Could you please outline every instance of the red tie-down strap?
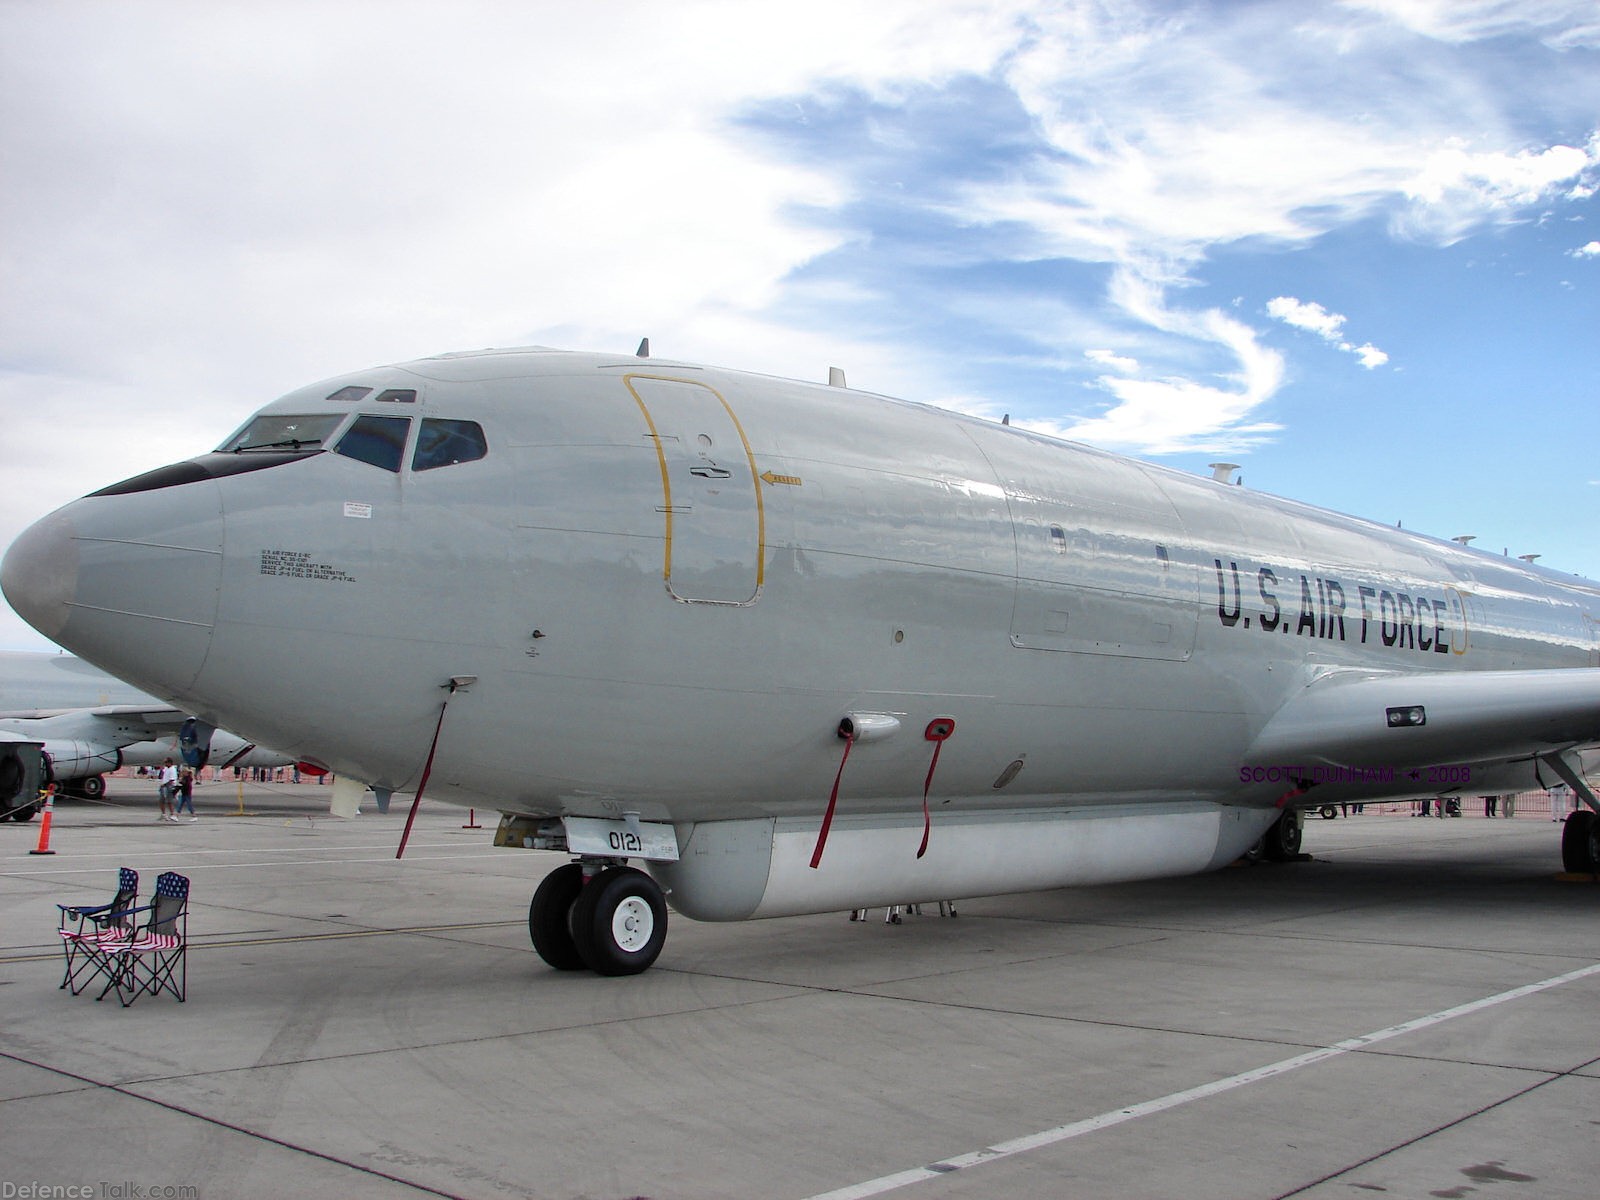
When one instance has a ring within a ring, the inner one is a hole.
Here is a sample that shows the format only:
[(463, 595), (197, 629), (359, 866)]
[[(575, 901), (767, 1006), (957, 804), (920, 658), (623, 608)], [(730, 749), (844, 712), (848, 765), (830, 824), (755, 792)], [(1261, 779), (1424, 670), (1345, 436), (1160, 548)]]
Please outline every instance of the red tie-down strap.
[(819, 866), (835, 810), (843, 770), (855, 738), (854, 726), (847, 719), (840, 724), (838, 734), (845, 742), (844, 750), (810, 863), (810, 867), (815, 869)]
[(453, 682), (448, 685), (449, 691), (442, 705), (420, 780), (402, 834), (397, 850), (396, 859), (402, 858), (412, 829), (413, 824), (431, 772), (443, 722), (450, 698), (456, 690), (457, 685)]
[(1312, 781), (1301, 779), (1293, 779), (1294, 787), (1279, 797), (1275, 802), (1274, 807), (1282, 810), (1290, 800), (1296, 799), (1308, 793), (1314, 785)]
[(932, 780), (939, 758), (943, 743), (953, 735), (955, 728), (955, 718), (941, 717), (931, 721), (925, 729), (925, 739), (934, 743), (934, 748), (929, 768), (925, 780), (923, 796), (924, 829), (921, 843), (916, 855), (919, 859), (924, 856), (929, 843), (931, 831), (931, 820), (928, 803)]

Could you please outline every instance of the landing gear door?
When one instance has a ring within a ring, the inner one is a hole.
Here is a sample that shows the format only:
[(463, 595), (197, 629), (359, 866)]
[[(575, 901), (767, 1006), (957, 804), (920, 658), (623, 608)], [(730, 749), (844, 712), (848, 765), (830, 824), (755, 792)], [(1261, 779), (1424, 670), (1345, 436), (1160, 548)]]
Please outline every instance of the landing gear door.
[(754, 603), (761, 590), (765, 539), (764, 514), (753, 454), (734, 412), (720, 394), (705, 384), (659, 376), (629, 375), (626, 382), (644, 417), (643, 435), (656, 449), (662, 484), (661, 512), (665, 531), (663, 575), (669, 594), (683, 602), (742, 606)]

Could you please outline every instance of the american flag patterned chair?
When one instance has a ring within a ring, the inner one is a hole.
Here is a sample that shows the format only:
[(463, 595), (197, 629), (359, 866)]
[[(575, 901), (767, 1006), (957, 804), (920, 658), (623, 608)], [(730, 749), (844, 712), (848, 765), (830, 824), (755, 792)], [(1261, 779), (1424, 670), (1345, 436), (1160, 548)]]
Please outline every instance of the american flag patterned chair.
[(137, 871), (123, 866), (119, 871), (117, 892), (109, 903), (93, 905), (57, 905), (59, 912), (58, 931), (65, 958), (65, 969), (60, 987), (76, 995), (102, 972), (110, 969), (109, 948), (132, 938), (133, 914), (136, 910), (139, 877)]
[(97, 1000), (101, 999), (114, 988), (123, 1006), (127, 1007), (141, 995), (169, 992), (181, 1003), (186, 999), (187, 922), (190, 879), (173, 871), (158, 876), (153, 903), (135, 911), (149, 911), (149, 917), (130, 939), (109, 951), (114, 962), (109, 981)]

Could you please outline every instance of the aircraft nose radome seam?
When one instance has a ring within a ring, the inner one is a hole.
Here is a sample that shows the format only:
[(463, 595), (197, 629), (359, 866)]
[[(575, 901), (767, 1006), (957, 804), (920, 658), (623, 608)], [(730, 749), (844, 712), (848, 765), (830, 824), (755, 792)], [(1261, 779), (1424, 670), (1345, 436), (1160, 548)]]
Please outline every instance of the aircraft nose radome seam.
[(30, 526), (15, 541), (0, 564), (0, 590), (18, 615), (45, 637), (56, 640), (71, 611), (70, 605), (77, 588), (79, 555), (73, 523), (60, 513), (53, 513)]

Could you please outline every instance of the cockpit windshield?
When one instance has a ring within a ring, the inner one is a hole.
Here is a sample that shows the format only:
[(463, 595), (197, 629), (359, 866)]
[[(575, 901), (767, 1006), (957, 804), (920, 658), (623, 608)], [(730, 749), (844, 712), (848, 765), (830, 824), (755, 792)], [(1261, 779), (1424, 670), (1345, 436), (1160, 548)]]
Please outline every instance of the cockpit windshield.
[(254, 451), (303, 451), (308, 453), (320, 450), (324, 442), (344, 418), (342, 414), (308, 415), (263, 413), (255, 415), (246, 426), (223, 443), (217, 450), (222, 453), (240, 453)]

